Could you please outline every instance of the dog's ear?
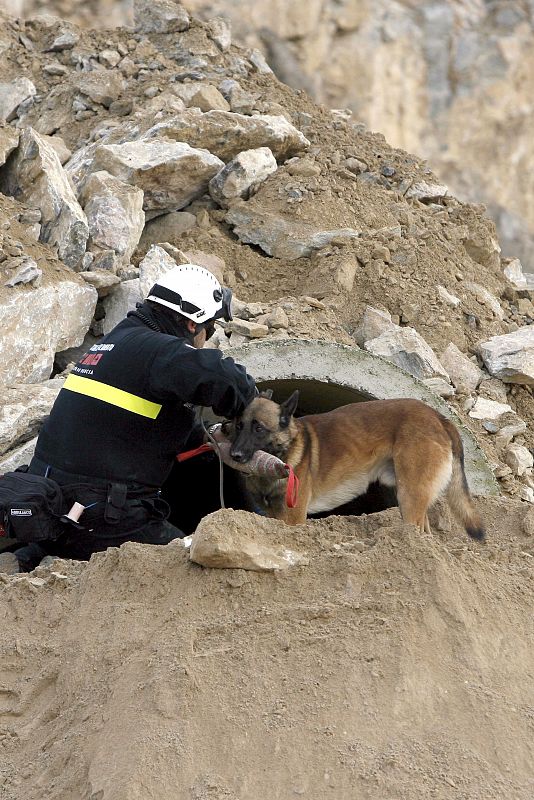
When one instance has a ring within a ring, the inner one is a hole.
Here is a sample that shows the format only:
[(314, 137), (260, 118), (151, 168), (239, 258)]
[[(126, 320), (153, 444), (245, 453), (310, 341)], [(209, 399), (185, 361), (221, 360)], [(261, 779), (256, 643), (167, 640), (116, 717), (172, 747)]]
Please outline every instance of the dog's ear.
[(269, 400), (271, 400), (273, 395), (273, 390), (271, 389), (268, 389), (261, 391), (259, 396)]
[(299, 390), (295, 390), (289, 398), (285, 402), (280, 405), (280, 427), (285, 429), (289, 425), (291, 418), (295, 412), (298, 404), (299, 396)]

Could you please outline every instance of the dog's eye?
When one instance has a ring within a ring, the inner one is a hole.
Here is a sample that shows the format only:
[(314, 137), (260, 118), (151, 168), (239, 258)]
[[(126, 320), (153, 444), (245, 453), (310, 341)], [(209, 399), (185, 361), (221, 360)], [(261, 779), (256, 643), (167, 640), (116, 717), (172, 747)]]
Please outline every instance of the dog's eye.
[(253, 428), (254, 432), (259, 433), (264, 433), (266, 430), (265, 426), (261, 423), (257, 421), (253, 421)]

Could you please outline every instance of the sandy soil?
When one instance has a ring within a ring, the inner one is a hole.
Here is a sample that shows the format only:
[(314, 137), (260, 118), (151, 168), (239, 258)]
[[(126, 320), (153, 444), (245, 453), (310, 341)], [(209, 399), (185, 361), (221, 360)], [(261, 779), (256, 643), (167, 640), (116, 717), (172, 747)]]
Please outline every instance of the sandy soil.
[(520, 502), (491, 500), (482, 503), (490, 536), (486, 545), (473, 545), (462, 533), (441, 531), (426, 537), (401, 524), (396, 509), (360, 518), (334, 517), (292, 529), (264, 519), (259, 527), (246, 512), (218, 512), (222, 522), (255, 527), (255, 534), (308, 554), (310, 565), (275, 574), (205, 569), (192, 564), (180, 542), (163, 548), (131, 544), (94, 557), (88, 565), (62, 561), (29, 576), (1, 577), (0, 759), (5, 800), (131, 800), (151, 797), (160, 800), (257, 800), (259, 796), (383, 800), (531, 798), (534, 790), (534, 702), (532, 652), (534, 641), (531, 602), (533, 588), (534, 518)]

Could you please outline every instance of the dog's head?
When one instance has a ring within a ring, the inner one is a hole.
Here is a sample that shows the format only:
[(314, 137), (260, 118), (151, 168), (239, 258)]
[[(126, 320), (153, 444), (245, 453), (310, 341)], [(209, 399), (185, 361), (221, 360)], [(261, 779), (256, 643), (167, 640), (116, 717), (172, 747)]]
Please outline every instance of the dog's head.
[(267, 390), (254, 399), (246, 408), (241, 416), (232, 421), (227, 432), (232, 442), (230, 454), (233, 459), (240, 463), (247, 463), (257, 450), (263, 450), (280, 458), (284, 459), (293, 438), (293, 432), (291, 424), (293, 415), (297, 407), (299, 394), (297, 389), (283, 404), (278, 404), (271, 400), (272, 390)]

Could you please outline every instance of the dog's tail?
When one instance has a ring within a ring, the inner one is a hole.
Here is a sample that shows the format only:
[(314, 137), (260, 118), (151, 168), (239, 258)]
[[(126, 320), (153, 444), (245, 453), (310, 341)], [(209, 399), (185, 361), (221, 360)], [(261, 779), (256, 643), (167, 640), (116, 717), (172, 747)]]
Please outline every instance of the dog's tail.
[(446, 491), (447, 501), (458, 521), (462, 523), (470, 537), (477, 540), (485, 540), (485, 529), (481, 518), (475, 508), (469, 489), (465, 473), (463, 444), (457, 428), (447, 419), (443, 418), (443, 424), (451, 440), (453, 461), (452, 466), (452, 476)]

